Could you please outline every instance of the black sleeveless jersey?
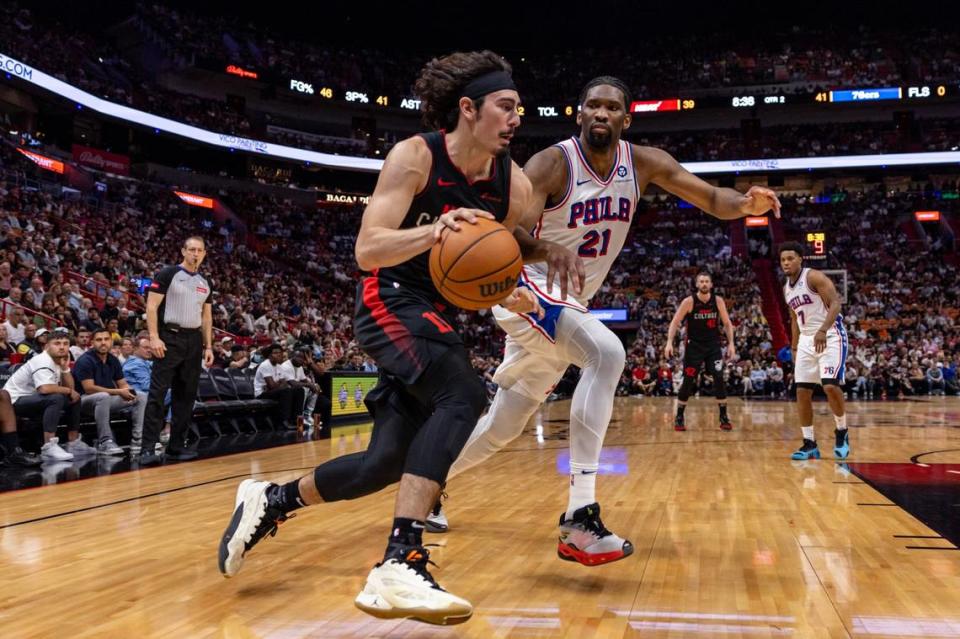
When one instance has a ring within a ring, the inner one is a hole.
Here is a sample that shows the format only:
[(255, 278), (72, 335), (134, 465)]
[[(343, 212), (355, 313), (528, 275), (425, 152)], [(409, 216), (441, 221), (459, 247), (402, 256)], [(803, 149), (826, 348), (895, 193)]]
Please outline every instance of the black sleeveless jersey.
[[(432, 224), (443, 214), (450, 210), (458, 208), (471, 208), (489, 211), (501, 224), (507, 216), (509, 208), (511, 169), (511, 160), (508, 154), (495, 158), (489, 178), (470, 182), (452, 162), (447, 151), (444, 131), (421, 134), (432, 154), (432, 166), (426, 186), (413, 200), (400, 227), (402, 229)], [(382, 285), (402, 289), (425, 295), (430, 302), (439, 301), (443, 298), (433, 285), (429, 272), (429, 250), (401, 264), (380, 269), (375, 273)]]
[(702, 344), (719, 344), (720, 332), (719, 333), (720, 321), (719, 312), (716, 295), (712, 293), (707, 302), (702, 302), (695, 292), (692, 297), (693, 303), (693, 308), (687, 316), (687, 341)]

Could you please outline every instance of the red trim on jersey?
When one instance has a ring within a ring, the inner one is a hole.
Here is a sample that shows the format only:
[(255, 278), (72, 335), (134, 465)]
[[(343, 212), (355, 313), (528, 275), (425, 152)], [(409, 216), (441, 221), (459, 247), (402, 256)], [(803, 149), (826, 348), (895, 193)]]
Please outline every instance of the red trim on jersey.
[(450, 157), (446, 142), (446, 134), (445, 130), (441, 130), (441, 139), (446, 156), (451, 166), (462, 176), (470, 187), (483, 182), (492, 182), (495, 178), (497, 174), (497, 157), (491, 158), (491, 163), (492, 167), (489, 176), (485, 178), (481, 178), (473, 181), (466, 177), (460, 168), (454, 163)]
[(554, 339), (550, 337), (548, 333), (545, 330), (529, 317), (525, 314), (517, 314), (529, 323), (533, 328), (539, 332), (550, 342), (554, 344), (556, 343)]
[(620, 164), (621, 146), (618, 141), (617, 152), (613, 163), (611, 167), (610, 174), (606, 180), (601, 179), (589, 164), (581, 148), (579, 139), (573, 136), (574, 146), (582, 163), (594, 180), (602, 186), (608, 186), (612, 183), (613, 179), (616, 175), (617, 169)]
[(560, 144), (554, 145), (561, 150), (567, 165), (567, 183), (565, 193), (561, 201), (555, 205), (544, 209), (544, 212), (550, 212), (561, 208), (569, 199), (573, 192), (574, 172), (572, 163), (566, 148)]
[(534, 283), (533, 283), (525, 273), (525, 270), (521, 270), (521, 276), (522, 280), (533, 289), (536, 294), (545, 299), (552, 304), (568, 307), (583, 312), (588, 312), (586, 308), (578, 304), (574, 304), (552, 297), (544, 292)]
[(406, 355), (420, 367), (420, 360), (412, 346), (412, 339), (409, 331), (394, 313), (390, 312), (380, 296), (379, 289), (379, 281), (377, 277), (366, 277), (363, 282), (363, 302), (370, 312), (373, 319), (389, 338), (395, 347)]

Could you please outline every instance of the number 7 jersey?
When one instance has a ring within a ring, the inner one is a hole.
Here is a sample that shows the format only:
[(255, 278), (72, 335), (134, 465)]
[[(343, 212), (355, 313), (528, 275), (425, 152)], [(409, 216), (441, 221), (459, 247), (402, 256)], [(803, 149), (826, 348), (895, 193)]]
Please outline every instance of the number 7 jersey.
[(585, 287), (580, 295), (574, 295), (571, 288), (566, 302), (560, 301), (559, 288), (556, 281), (551, 293), (547, 293), (546, 279), (547, 265), (543, 262), (524, 265), (521, 279), (541, 297), (551, 303), (584, 310), (601, 286), (624, 244), (640, 196), (630, 144), (625, 141), (618, 141), (615, 158), (608, 176), (600, 176), (589, 166), (577, 136), (554, 145), (563, 153), (567, 166), (567, 185), (561, 201), (546, 208), (533, 232), (535, 237), (557, 243), (577, 254), (583, 261), (586, 274)]

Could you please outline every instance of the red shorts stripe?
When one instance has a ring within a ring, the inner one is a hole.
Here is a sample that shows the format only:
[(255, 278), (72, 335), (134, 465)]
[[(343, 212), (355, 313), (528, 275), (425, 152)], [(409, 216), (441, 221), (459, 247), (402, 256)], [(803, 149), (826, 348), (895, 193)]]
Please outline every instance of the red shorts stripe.
[(379, 281), (377, 277), (366, 277), (363, 282), (363, 303), (370, 310), (371, 316), (388, 337), (394, 346), (400, 351), (406, 354), (418, 367), (422, 367), (419, 356), (413, 346), (411, 334), (407, 328), (394, 313), (390, 312), (379, 293)]

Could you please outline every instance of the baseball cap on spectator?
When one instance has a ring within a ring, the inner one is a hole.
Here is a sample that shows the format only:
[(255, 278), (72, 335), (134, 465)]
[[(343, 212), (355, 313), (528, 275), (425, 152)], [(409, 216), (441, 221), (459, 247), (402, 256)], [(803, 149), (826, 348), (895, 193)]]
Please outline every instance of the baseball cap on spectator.
[(232, 337), (226, 336), (228, 337), (224, 337), (221, 339), (221, 343), (224, 344), (234, 341)]
[(35, 338), (39, 338), (43, 335), (50, 333), (51, 332), (47, 329), (45, 328), (41, 328), (37, 330), (35, 334)]

